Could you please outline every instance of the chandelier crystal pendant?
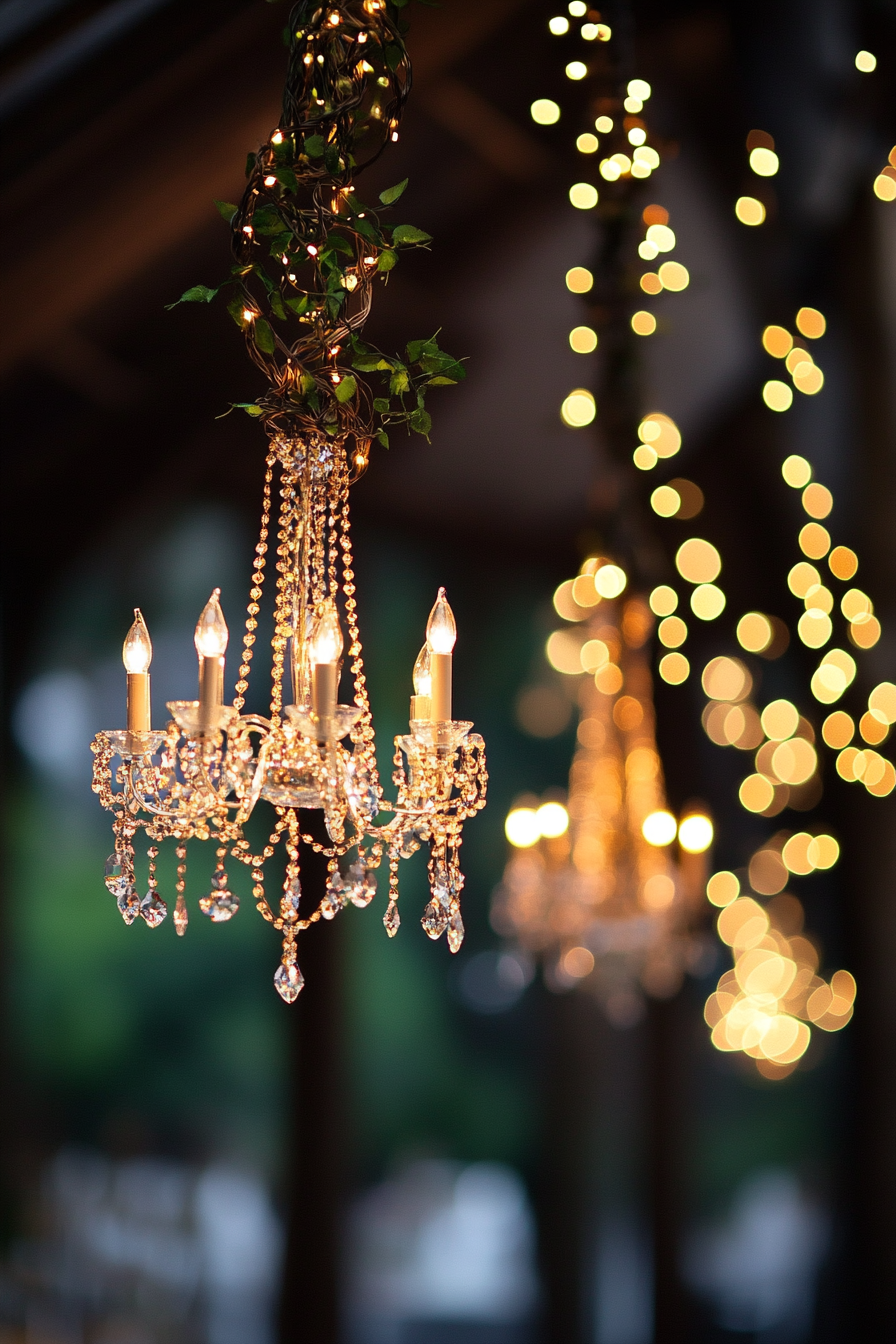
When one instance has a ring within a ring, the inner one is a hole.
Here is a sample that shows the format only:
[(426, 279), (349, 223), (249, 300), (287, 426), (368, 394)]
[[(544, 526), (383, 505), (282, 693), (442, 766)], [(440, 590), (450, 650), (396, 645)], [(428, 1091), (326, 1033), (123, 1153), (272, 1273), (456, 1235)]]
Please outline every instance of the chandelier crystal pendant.
[[(139, 609), (126, 639), (127, 728), (100, 732), (94, 740), (94, 791), (113, 816), (114, 846), (104, 879), (128, 925), (140, 918), (155, 928), (168, 913), (155, 876), (160, 841), (176, 841), (177, 871), (173, 920), (178, 935), (185, 933), (187, 841), (212, 840), (217, 864), (198, 908), (215, 923), (230, 920), (240, 907), (226, 871), (227, 859), (249, 868), (256, 908), (284, 937), (274, 984), (284, 1001), (294, 1002), (304, 983), (296, 955), (297, 934), (322, 918), (329, 921), (349, 903), (364, 908), (376, 894), (375, 872), (386, 858), (389, 875), (384, 927), (391, 937), (399, 930), (398, 862), (428, 844), (430, 895), (421, 923), (429, 938), (445, 933), (453, 953), (462, 943), (460, 847), (463, 823), (485, 805), (487, 778), (483, 741), (471, 723), (452, 719), (451, 676), (456, 627), (444, 590), (440, 588), (414, 670), (409, 732), (395, 739), (394, 804), (383, 798), (359, 632), (349, 515), (349, 488), (366, 468), (374, 440), (388, 447), (388, 427), (396, 425), (427, 435), (426, 389), (462, 379), (464, 368), (432, 339), (408, 342), (405, 359), (385, 355), (360, 340), (376, 279), (385, 280), (405, 248), (426, 246), (430, 236), (411, 225), (387, 224), (355, 195), (354, 177), (395, 140), (411, 78), (398, 7), (381, 0), (318, 7), (302, 2), (289, 15), (290, 56), (281, 124), (247, 165), (248, 186), (238, 207), (217, 203), (231, 224), (234, 265), (224, 286), (194, 286), (177, 302), (210, 302), (223, 289), (231, 294), (228, 309), (271, 386), (257, 401), (239, 406), (263, 423), (269, 437), (262, 511), (234, 703), (223, 701), (228, 630), (216, 589), (199, 618), (194, 640), (199, 662), (199, 699), (168, 702), (171, 719), (164, 731), (152, 730), (150, 700), (151, 637)], [(276, 570), (270, 716), (243, 713), (270, 549)], [(327, 887), (315, 909), (302, 909), (300, 844), (327, 858)], [(261, 798), (273, 806), (276, 819), (261, 853), (253, 853), (243, 827)], [(286, 862), (279, 900), (269, 897), (264, 866), (282, 843)], [(138, 890), (134, 841), (141, 828), (150, 840), (147, 892)], [(301, 810), (320, 810), (327, 838), (310, 833)], [(349, 663), (352, 704), (338, 701), (344, 653)], [(391, 207), (404, 191), (406, 181), (379, 194), (380, 206)], [(385, 386), (374, 397), (362, 374), (377, 374)]]

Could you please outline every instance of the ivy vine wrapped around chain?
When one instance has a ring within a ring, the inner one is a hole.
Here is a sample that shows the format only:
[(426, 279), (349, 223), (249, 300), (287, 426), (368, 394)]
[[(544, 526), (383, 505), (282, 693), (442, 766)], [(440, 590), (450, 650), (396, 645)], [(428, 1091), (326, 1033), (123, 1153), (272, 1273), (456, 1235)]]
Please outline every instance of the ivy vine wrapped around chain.
[[(384, 354), (359, 339), (370, 309), (374, 281), (385, 281), (405, 248), (427, 247), (431, 236), (413, 225), (383, 222), (380, 207), (390, 208), (403, 195), (408, 179), (380, 193), (376, 210), (358, 199), (353, 180), (395, 139), (411, 79), (399, 5), (390, 0), (357, 0), (319, 7), (311, 0), (301, 0), (291, 11), (287, 32), (289, 61), (281, 124), (247, 163), (248, 186), (239, 205), (216, 203), (231, 225), (234, 262), (230, 279), (216, 289), (200, 285), (187, 290), (179, 301), (210, 302), (223, 288), (232, 293), (227, 309), (245, 334), (249, 353), (270, 380), (270, 390), (254, 402), (237, 404), (277, 434), (311, 432), (353, 442), (347, 454), (356, 474), (366, 467), (373, 438), (388, 448), (388, 426), (401, 424), (428, 437), (430, 422), (424, 398), (430, 386), (455, 383), (465, 375), (462, 364), (439, 348), (436, 337), (408, 342), (405, 359)], [(377, 374), (382, 384), (376, 396), (360, 374)]]

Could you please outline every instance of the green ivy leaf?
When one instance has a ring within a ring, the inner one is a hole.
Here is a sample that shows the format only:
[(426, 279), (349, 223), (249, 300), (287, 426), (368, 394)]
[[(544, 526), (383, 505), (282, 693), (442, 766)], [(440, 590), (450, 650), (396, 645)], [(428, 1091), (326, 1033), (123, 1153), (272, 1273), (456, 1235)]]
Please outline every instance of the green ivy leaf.
[(227, 222), (231, 222), (237, 212), (238, 206), (221, 200), (215, 199), (214, 203), (219, 213)]
[(357, 383), (355, 378), (351, 375), (347, 375), (336, 385), (335, 392), (336, 400), (341, 403), (347, 402), (355, 395), (357, 388)]
[(257, 418), (263, 414), (263, 408), (255, 403), (231, 403), (231, 407), (235, 409), (243, 409), (250, 417)]
[(393, 71), (397, 69), (402, 60), (404, 54), (402, 48), (394, 44), (390, 44), (385, 49), (384, 55), (386, 63), (389, 69)]
[(272, 236), (284, 232), (284, 222), (281, 218), (279, 213), (273, 206), (264, 205), (255, 210), (252, 221), (255, 230), (259, 233)]
[(304, 152), (311, 157), (318, 158), (323, 156), (325, 145), (323, 137), (319, 135), (314, 135), (306, 138), (304, 142)]
[(234, 297), (227, 306), (227, 310), (239, 328), (243, 331), (247, 325), (247, 322), (243, 315), (245, 307), (245, 302), (239, 297)]
[(274, 315), (281, 320), (285, 320), (287, 315), (281, 295), (275, 290), (269, 294), (270, 307)]
[(329, 248), (353, 257), (353, 249), (349, 241), (340, 235), (335, 233), (331, 233), (328, 238), (327, 243)]
[(373, 402), (374, 411), (380, 414), (384, 414), (388, 413), (390, 404), (387, 398), (375, 398)]
[(250, 178), (256, 166), (257, 157), (255, 153), (250, 151), (247, 155), (245, 169), (245, 174), (246, 178)]
[(338, 151), (334, 145), (326, 145), (324, 152), (324, 159), (325, 165), (329, 173), (333, 176), (338, 176), (341, 171), (343, 166)]
[(387, 205), (391, 205), (400, 198), (408, 185), (409, 179), (405, 178), (404, 180), (396, 185), (385, 190), (379, 194), (379, 199), (382, 204)]
[(393, 373), (390, 379), (390, 393), (393, 395), (399, 395), (409, 390), (410, 382), (408, 374), (404, 369), (397, 369)]
[(430, 338), (426, 340), (418, 340), (409, 342), (406, 347), (406, 351), (410, 362), (415, 363), (419, 361), (424, 354), (438, 353), (438, 346), (435, 338)]
[(279, 183), (293, 193), (298, 192), (298, 182), (295, 173), (286, 165), (276, 167), (273, 173)]
[(376, 438), (383, 447), (387, 449), (389, 448), (389, 439), (388, 435), (384, 429), (380, 429), (377, 433)]
[(285, 301), (286, 306), (299, 316), (305, 315), (309, 309), (310, 300), (308, 295), (303, 295), (296, 298), (287, 298)]
[(411, 225), (397, 225), (392, 230), (392, 239), (394, 244), (420, 244), (432, 241), (431, 235)]
[(306, 395), (310, 395), (315, 389), (316, 385), (313, 375), (307, 372), (303, 372), (301, 376), (301, 384), (302, 390)]
[(432, 424), (430, 415), (424, 409), (418, 409), (411, 414), (409, 418), (410, 427), (416, 432), (428, 437)]
[(353, 220), (353, 226), (362, 236), (373, 242), (378, 243), (379, 239), (378, 232), (368, 220), (355, 217)]
[(270, 256), (279, 258), (286, 254), (293, 241), (293, 235), (288, 230), (275, 235), (271, 240), (270, 245)]
[(377, 264), (377, 272), (387, 272), (394, 268), (399, 259), (397, 253), (388, 248), (380, 254)]
[(456, 385), (458, 380), (456, 379), (440, 375), (427, 380), (426, 386), (451, 385)]
[(182, 303), (189, 302), (201, 302), (210, 303), (218, 293), (220, 287), (212, 288), (202, 285), (196, 285), (185, 291), (178, 300), (165, 306), (168, 311)]
[(263, 317), (255, 318), (253, 339), (257, 348), (264, 353), (273, 354), (276, 348), (276, 340), (273, 330), (268, 322)]

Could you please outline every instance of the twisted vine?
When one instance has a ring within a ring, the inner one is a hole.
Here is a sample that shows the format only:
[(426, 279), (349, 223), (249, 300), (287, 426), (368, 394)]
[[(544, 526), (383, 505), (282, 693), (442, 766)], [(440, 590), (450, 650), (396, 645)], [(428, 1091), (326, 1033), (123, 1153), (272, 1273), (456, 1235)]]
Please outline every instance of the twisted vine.
[[(456, 383), (465, 376), (462, 363), (439, 348), (437, 337), (408, 342), (404, 358), (387, 355), (361, 340), (376, 280), (385, 282), (404, 250), (429, 247), (431, 236), (413, 225), (385, 223), (380, 214), (401, 199), (408, 179), (380, 193), (376, 209), (359, 200), (353, 180), (398, 138), (402, 111), (412, 83), (401, 11), (408, 0), (342, 0), (319, 7), (314, 0), (300, 0), (290, 12), (287, 34), (289, 57), (281, 123), (247, 163), (247, 186), (239, 205), (215, 202), (231, 228), (233, 261), (230, 277), (215, 289), (197, 284), (176, 302), (210, 302), (224, 289), (232, 291), (227, 309), (245, 336), (248, 353), (269, 379), (270, 389), (254, 402), (234, 404), (265, 423), (269, 433), (282, 436), (326, 435), (345, 445), (356, 472), (365, 468), (373, 439), (389, 447), (388, 427), (401, 424), (427, 437), (432, 423), (424, 401), (429, 387)], [(378, 396), (362, 375), (378, 375), (382, 385)]]

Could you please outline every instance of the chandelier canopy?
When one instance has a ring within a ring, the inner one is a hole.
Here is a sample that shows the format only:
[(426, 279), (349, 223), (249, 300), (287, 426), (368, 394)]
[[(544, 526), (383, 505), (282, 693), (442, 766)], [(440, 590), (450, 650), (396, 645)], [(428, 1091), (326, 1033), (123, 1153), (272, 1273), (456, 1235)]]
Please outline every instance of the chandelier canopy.
[[(463, 938), (459, 857), (462, 823), (485, 805), (487, 778), (482, 737), (452, 716), (453, 612), (440, 588), (414, 669), (409, 731), (395, 739), (395, 803), (383, 799), (359, 633), (349, 515), (349, 487), (367, 467), (373, 442), (388, 446), (388, 427), (399, 425), (428, 436), (427, 389), (462, 379), (464, 368), (432, 339), (408, 342), (405, 359), (386, 355), (360, 340), (376, 279), (385, 281), (405, 248), (427, 246), (430, 236), (412, 225), (385, 223), (379, 213), (400, 199), (408, 180), (380, 193), (377, 210), (358, 200), (353, 179), (395, 140), (411, 77), (398, 6), (382, 0), (352, 0), (319, 8), (305, 0), (290, 12), (288, 73), (280, 125), (247, 164), (248, 185), (239, 206), (216, 203), (231, 225), (234, 265), (219, 287), (193, 286), (177, 302), (210, 302), (224, 290), (228, 309), (270, 386), (255, 402), (236, 404), (263, 423), (269, 437), (261, 518), (234, 702), (224, 701), (224, 673), (229, 634), (216, 589), (199, 618), (194, 639), (199, 665), (199, 700), (168, 702), (171, 720), (163, 731), (152, 728), (150, 693), (151, 639), (139, 609), (124, 644), (128, 727), (96, 735), (93, 789), (114, 817), (115, 846), (104, 876), (126, 924), (140, 917), (153, 928), (168, 914), (155, 877), (159, 841), (175, 839), (178, 864), (173, 922), (180, 935), (187, 929), (186, 864), (188, 840), (212, 840), (217, 864), (198, 908), (215, 923), (230, 920), (240, 907), (225, 870), (228, 859), (250, 868), (256, 908), (283, 936), (282, 958), (273, 980), (283, 1000), (294, 1002), (304, 983), (296, 958), (297, 934), (322, 918), (330, 921), (347, 903), (366, 907), (376, 894), (375, 872), (386, 857), (390, 877), (384, 924), (390, 937), (398, 931), (398, 862), (428, 844), (431, 898), (422, 915), (423, 930), (458, 951)], [(276, 570), (269, 716), (243, 713), (270, 550)], [(300, 844), (328, 859), (325, 893), (312, 910), (302, 902)], [(276, 819), (262, 852), (254, 853), (243, 827), (261, 798), (273, 805)], [(269, 899), (264, 866), (282, 842), (287, 860), (279, 901)], [(133, 840), (141, 827), (150, 839), (147, 892), (138, 889)], [(348, 655), (352, 703), (338, 703), (344, 652)], [(326, 833), (311, 834), (301, 810), (320, 810)], [(373, 396), (364, 375), (376, 374), (384, 386)]]

